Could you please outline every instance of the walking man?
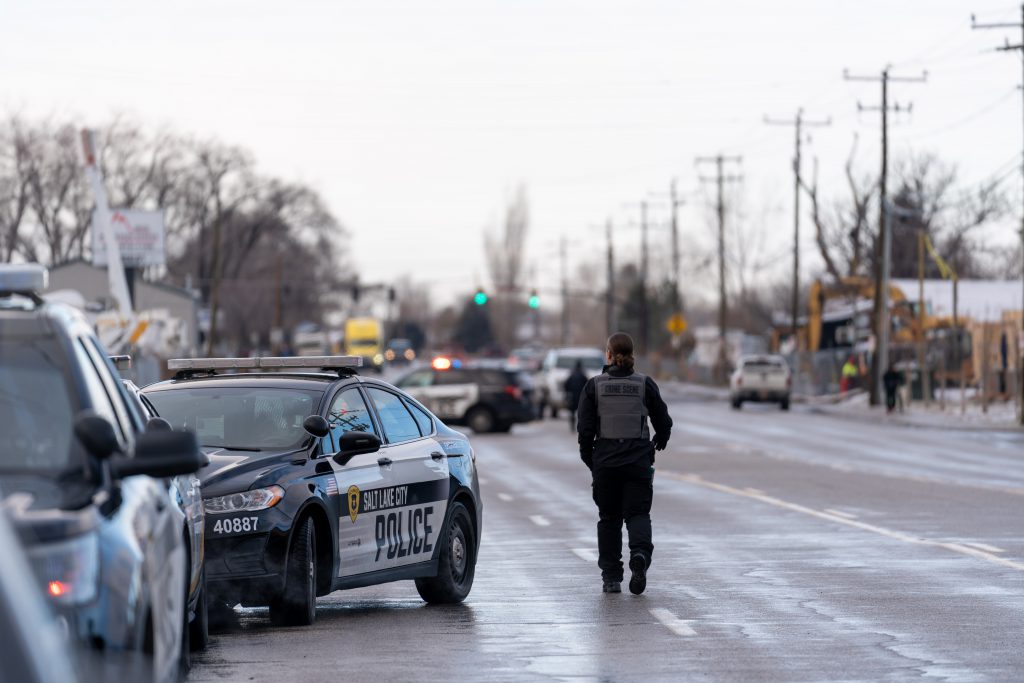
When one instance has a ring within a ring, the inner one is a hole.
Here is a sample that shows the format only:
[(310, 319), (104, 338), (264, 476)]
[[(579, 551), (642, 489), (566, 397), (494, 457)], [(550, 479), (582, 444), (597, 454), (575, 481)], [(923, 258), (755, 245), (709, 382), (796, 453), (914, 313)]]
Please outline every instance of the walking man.
[(571, 432), (576, 432), (577, 427), (576, 422), (576, 415), (582, 393), (587, 381), (581, 361), (577, 361), (572, 371), (565, 381), (563, 386), (566, 404), (569, 415), (569, 424)]
[[(590, 379), (585, 385), (579, 406), (578, 437), (581, 458), (591, 471), (593, 478), (593, 497), (600, 513), (597, 527), (599, 558), (604, 593), (620, 593), (623, 574), (622, 551), (622, 524), (626, 524), (629, 540), (630, 592), (639, 595), (646, 589), (646, 572), (650, 565), (653, 551), (650, 511), (652, 503), (655, 450), (663, 450), (669, 440), (672, 422), (655, 380), (634, 371), (633, 339), (621, 331), (609, 337), (606, 347), (607, 363), (602, 374)], [(655, 429), (652, 440), (648, 419)]]

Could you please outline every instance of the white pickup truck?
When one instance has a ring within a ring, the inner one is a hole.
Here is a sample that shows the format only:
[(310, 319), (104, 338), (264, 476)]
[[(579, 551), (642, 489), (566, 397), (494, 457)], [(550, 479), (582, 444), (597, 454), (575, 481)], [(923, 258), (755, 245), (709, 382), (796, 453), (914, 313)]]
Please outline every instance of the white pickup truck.
[(782, 410), (789, 410), (792, 381), (792, 374), (783, 356), (773, 355), (742, 356), (730, 378), (730, 401), (734, 409), (740, 409), (744, 401), (761, 402), (778, 402)]

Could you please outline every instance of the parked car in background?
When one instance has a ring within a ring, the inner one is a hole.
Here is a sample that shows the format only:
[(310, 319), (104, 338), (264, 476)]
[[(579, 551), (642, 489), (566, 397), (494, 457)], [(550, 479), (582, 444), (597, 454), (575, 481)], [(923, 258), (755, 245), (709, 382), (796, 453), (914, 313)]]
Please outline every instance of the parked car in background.
[(507, 361), (509, 367), (519, 369), (529, 373), (534, 373), (540, 370), (545, 355), (545, 350), (540, 347), (528, 346), (514, 349), (510, 352)]
[(581, 363), (588, 378), (600, 374), (606, 361), (605, 353), (601, 349), (585, 347), (570, 347), (550, 350), (545, 357), (537, 377), (538, 392), (537, 401), (537, 413), (542, 417), (547, 410), (552, 417), (557, 417), (560, 410), (566, 409), (564, 385), (565, 381), (577, 363)]
[(387, 344), (384, 355), (385, 361), (392, 364), (408, 364), (415, 360), (416, 356), (412, 343), (409, 339), (403, 338), (392, 338)]
[(469, 426), (475, 432), (507, 432), (514, 424), (528, 422), (534, 418), (533, 399), (533, 384), (528, 375), (520, 371), (501, 367), (479, 367), (456, 364), (442, 357), (434, 360), (431, 367), (416, 369), (397, 380), (394, 384), (421, 402), (438, 417), (448, 424)]
[(164, 479), (197, 471), (206, 462), (193, 433), (149, 430), (127, 395), (118, 373), (81, 312), (60, 304), (47, 304), (37, 293), (46, 288), (46, 270), (36, 266), (0, 266), (0, 489), (5, 495), (4, 510), (25, 546), (39, 586), (66, 625), (69, 637), (89, 655), (83, 663), (100, 667), (87, 676), (99, 680), (177, 681), (190, 653), (184, 633), (187, 580), (185, 547), (187, 531), (184, 516), (171, 500)]
[(782, 410), (789, 410), (792, 384), (792, 373), (784, 357), (777, 355), (752, 355), (740, 357), (736, 368), (730, 377), (730, 401), (734, 409), (741, 409), (743, 402), (778, 402)]

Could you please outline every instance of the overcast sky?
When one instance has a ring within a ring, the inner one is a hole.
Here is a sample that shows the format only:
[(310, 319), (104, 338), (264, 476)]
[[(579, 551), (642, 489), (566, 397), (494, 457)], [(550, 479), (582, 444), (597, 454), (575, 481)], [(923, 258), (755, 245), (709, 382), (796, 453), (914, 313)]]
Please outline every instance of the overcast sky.
[[(684, 1), (434, 0), (430, 2), (247, 1), (151, 2), (8, 0), (0, 11), (0, 107), (31, 115), (79, 115), (83, 125), (101, 123), (117, 112), (129, 112), (144, 123), (221, 139), (253, 150), (264, 173), (305, 181), (319, 190), (352, 235), (352, 251), (365, 281), (387, 280), (406, 274), (433, 287), (441, 300), (486, 282), (481, 231), (499, 222), (504, 201), (519, 182), (527, 186), (532, 216), (529, 259), (544, 290), (558, 282), (557, 239), (564, 234), (571, 240), (573, 264), (602, 257), (604, 220), (614, 219), (620, 256), (634, 258), (639, 237), (635, 201), (666, 190), (673, 176), (689, 203), (682, 211), (685, 281), (698, 293), (715, 281), (705, 262), (715, 246), (707, 205), (712, 190), (699, 184), (694, 157), (722, 152), (744, 155), (732, 238), (772, 265), (764, 276), (788, 272), (792, 218), (792, 128), (764, 126), (762, 116), (791, 117), (801, 105), (809, 118), (832, 117), (832, 127), (813, 130), (804, 160), (819, 159), (823, 193), (842, 192), (840, 171), (856, 133), (864, 172), (878, 168), (879, 115), (857, 112), (856, 103), (878, 104), (878, 84), (843, 82), (842, 71), (872, 75), (891, 62), (897, 75), (929, 72), (927, 84), (893, 84), (892, 99), (914, 103), (912, 116), (897, 116), (891, 134), (894, 157), (928, 150), (957, 165), (965, 185), (1010, 170), (1021, 149), (1020, 55), (992, 51), (1008, 37), (1020, 43), (1020, 31), (971, 31), (971, 12), (981, 21), (1018, 21), (1021, 9), (1010, 2), (933, 0), (724, 0)], [(656, 268), (667, 267), (668, 232), (656, 226), (651, 233)], [(806, 220), (802, 252), (807, 276), (821, 268)], [(1015, 244), (1012, 222), (991, 231), (992, 243)], [(1019, 196), (1020, 174), (1007, 182)]]

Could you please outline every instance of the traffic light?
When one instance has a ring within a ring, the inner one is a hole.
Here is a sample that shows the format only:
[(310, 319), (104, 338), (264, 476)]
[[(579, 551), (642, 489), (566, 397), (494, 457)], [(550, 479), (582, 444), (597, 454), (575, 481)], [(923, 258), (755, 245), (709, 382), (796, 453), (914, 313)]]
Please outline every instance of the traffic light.
[(532, 291), (530, 296), (528, 300), (528, 304), (529, 308), (534, 309), (538, 309), (540, 306), (540, 299), (536, 291)]
[(473, 298), (474, 303), (479, 306), (482, 306), (486, 304), (488, 300), (488, 295), (482, 290), (478, 290), (475, 294)]

